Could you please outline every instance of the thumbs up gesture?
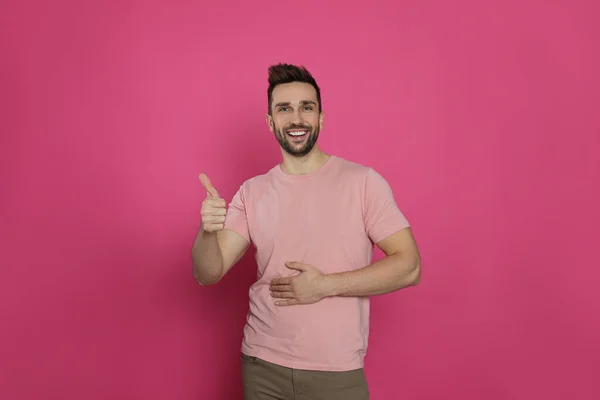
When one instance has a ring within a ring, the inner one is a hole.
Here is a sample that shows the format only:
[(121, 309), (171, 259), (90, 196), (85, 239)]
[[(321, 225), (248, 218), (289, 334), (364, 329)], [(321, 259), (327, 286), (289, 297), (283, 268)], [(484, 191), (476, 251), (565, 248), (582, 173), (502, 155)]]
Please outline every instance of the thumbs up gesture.
[(216, 232), (224, 229), (225, 218), (226, 214), (226, 203), (224, 199), (221, 199), (217, 191), (212, 184), (209, 178), (204, 174), (200, 174), (199, 177), (200, 181), (206, 190), (207, 192), (207, 198), (203, 201), (201, 210), (202, 228), (205, 232)]

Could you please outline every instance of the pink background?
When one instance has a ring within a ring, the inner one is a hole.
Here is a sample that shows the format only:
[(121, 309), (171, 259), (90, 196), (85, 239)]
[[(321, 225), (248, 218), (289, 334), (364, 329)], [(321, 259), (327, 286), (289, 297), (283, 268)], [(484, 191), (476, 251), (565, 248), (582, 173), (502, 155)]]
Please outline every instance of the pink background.
[(305, 2), (98, 1), (10, 1), (3, 1), (0, 17), (1, 156), (0, 399), (53, 399), (240, 399), (239, 347), (247, 307), (247, 290), (256, 274), (251, 252), (217, 287), (198, 287), (192, 275), (190, 247), (198, 228), (203, 191), (196, 176), (203, 170), (228, 200), (244, 180), (267, 170), (280, 160), (279, 148), (265, 125), (267, 66), (282, 61), (307, 65), (321, 83), (326, 117), (321, 143), (326, 151), (376, 168), (391, 183), (400, 206), (412, 222), (423, 256), (423, 280), (419, 287), (373, 299), (371, 340), (366, 366), (373, 399), (600, 399), (600, 258), (598, 254), (600, 189), (599, 42), (597, 1), (469, 1)]

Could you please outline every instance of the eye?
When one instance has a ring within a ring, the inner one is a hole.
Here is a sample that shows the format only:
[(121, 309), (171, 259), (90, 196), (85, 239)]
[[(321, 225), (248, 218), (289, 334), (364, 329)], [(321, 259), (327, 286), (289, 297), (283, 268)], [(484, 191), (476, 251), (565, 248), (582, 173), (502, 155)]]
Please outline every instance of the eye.
[(278, 112), (283, 112), (287, 111), (287, 107), (283, 107), (279, 108)]
[(312, 111), (313, 107), (311, 106), (305, 106), (304, 109), (306, 111)]

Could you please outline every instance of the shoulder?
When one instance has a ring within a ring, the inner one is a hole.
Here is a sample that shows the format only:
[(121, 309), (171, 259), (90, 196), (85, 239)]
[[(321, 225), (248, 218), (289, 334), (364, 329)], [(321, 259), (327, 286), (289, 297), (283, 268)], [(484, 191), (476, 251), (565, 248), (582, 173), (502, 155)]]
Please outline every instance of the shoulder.
[(335, 156), (338, 164), (338, 168), (343, 174), (357, 177), (366, 176), (371, 167), (361, 164), (355, 161), (350, 160), (337, 156)]
[(382, 201), (394, 197), (393, 191), (391, 186), (387, 179), (379, 172), (374, 167), (343, 159), (340, 159), (341, 168), (340, 169), (340, 178), (352, 183), (352, 185), (360, 191), (363, 200), (367, 205), (371, 202)]
[(377, 181), (385, 181), (382, 175), (371, 166), (366, 165), (339, 157), (337, 157), (340, 166), (340, 170), (341, 174), (345, 177), (349, 177), (357, 180), (361, 183), (366, 185), (370, 181), (376, 180)]
[(270, 186), (272, 182), (273, 178), (274, 168), (264, 173), (246, 179), (240, 186), (238, 191), (242, 196), (249, 197), (264, 192), (266, 188)]

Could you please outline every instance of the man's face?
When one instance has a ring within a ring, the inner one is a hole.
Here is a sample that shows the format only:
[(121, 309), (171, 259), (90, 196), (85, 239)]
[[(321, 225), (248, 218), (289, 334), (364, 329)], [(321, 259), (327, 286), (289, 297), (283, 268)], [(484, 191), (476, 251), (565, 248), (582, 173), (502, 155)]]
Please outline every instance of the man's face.
[(322, 113), (320, 113), (316, 92), (313, 86), (306, 83), (294, 82), (276, 86), (272, 93), (271, 116), (267, 115), (267, 121), (271, 130), (275, 135), (281, 147), (289, 154), (293, 156), (303, 156), (309, 153), (317, 141), (322, 124)]

